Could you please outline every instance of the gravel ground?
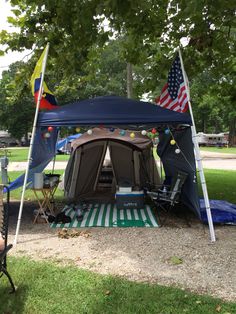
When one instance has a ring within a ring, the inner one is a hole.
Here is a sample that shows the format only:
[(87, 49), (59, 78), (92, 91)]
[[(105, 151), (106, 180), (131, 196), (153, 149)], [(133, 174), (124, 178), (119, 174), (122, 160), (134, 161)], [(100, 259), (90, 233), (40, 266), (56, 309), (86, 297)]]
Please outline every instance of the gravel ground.
[[(25, 204), (18, 244), (10, 253), (16, 256), (28, 256), (37, 260), (52, 260), (60, 264), (73, 264), (79, 267), (103, 274), (109, 274), (121, 276), (131, 280), (155, 283), (166, 285), (172, 285), (200, 293), (207, 294), (236, 302), (236, 269), (235, 265), (236, 257), (236, 226), (216, 226), (217, 243), (212, 244), (209, 240), (208, 228), (199, 223), (193, 216), (188, 216), (188, 222), (180, 216), (173, 216), (169, 217), (164, 227), (160, 228), (90, 228), (78, 236), (67, 239), (58, 237), (58, 229), (50, 229), (47, 224), (32, 224), (32, 203)], [(13, 242), (17, 217), (16, 213), (19, 207), (19, 203), (13, 203), (10, 216), (9, 244)]]

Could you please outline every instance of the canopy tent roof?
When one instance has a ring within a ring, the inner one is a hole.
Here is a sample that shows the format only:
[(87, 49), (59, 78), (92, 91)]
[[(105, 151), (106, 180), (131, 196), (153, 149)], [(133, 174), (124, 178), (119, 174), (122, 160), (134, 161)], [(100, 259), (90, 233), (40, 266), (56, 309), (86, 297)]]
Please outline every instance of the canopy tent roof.
[(78, 125), (85, 126), (97, 126), (101, 125), (108, 126), (126, 126), (131, 129), (135, 128), (140, 129), (146, 127), (151, 127), (160, 124), (165, 125), (172, 124), (186, 124), (191, 125), (192, 123), (190, 115), (176, 112), (161, 107), (148, 102), (139, 101), (116, 96), (104, 96), (70, 103), (54, 110), (40, 113), (38, 119), (38, 126), (74, 126)]

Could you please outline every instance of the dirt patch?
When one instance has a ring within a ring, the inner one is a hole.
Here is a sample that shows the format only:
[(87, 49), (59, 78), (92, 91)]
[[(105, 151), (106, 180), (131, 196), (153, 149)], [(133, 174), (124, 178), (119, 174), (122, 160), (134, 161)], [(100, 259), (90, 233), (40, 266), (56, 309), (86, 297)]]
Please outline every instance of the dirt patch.
[[(210, 244), (208, 229), (201, 224), (192, 216), (188, 217), (188, 224), (183, 216), (178, 217), (174, 216), (168, 218), (164, 227), (160, 228), (99, 228), (75, 229), (83, 232), (76, 232), (74, 236), (64, 237), (58, 236), (58, 230), (49, 228), (48, 224), (32, 224), (34, 203), (25, 204), (18, 244), (10, 253), (16, 256), (28, 256), (37, 260), (52, 260), (60, 264), (74, 264), (79, 267), (103, 274), (109, 274), (122, 276), (130, 280), (142, 281), (167, 285), (173, 285), (196, 292), (205, 293), (228, 300), (236, 301), (236, 252), (235, 248), (236, 230), (235, 226), (216, 226), (217, 243)], [(13, 242), (19, 204), (13, 202), (10, 218), (9, 242)]]

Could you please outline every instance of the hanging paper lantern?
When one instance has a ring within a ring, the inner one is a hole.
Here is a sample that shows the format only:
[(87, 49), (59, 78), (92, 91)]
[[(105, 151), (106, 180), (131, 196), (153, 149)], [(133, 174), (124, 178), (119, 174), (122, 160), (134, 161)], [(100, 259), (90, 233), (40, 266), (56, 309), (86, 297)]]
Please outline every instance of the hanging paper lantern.
[(76, 131), (78, 134), (81, 130), (79, 127), (76, 127)]
[(170, 132), (170, 130), (169, 129), (165, 129), (165, 131), (164, 131), (167, 136)]
[(126, 133), (125, 130), (122, 130), (119, 132), (121, 136), (125, 136)]
[(49, 132), (52, 132), (53, 131), (53, 127), (51, 126), (49, 126), (48, 129)]
[(131, 134), (130, 132), (130, 137), (133, 138), (135, 137), (135, 133), (133, 131)]
[(141, 133), (144, 137), (145, 136), (147, 135), (147, 131), (146, 130), (142, 130)]
[(173, 138), (170, 142), (171, 145), (175, 145), (176, 143), (176, 142)]
[(44, 133), (44, 138), (50, 138), (51, 134), (49, 132), (45, 132), (47, 133)]
[(87, 132), (88, 135), (92, 135), (93, 132), (90, 128)]
[(178, 147), (175, 151), (176, 154), (179, 154), (181, 152), (179, 148)]

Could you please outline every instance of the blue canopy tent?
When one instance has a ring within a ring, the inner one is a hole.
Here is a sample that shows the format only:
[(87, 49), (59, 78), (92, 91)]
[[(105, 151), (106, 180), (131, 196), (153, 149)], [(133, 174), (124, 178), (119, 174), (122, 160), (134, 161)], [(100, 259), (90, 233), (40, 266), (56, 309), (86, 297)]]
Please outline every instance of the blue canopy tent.
[[(192, 124), (191, 118), (188, 114), (178, 113), (161, 107), (148, 102), (138, 101), (116, 96), (104, 96), (71, 103), (46, 112), (41, 112), (38, 117), (36, 137), (37, 139), (34, 144), (32, 158), (32, 166), (36, 167), (37, 171), (42, 171), (45, 166), (54, 156), (56, 149), (56, 143), (58, 128), (64, 126), (77, 126), (92, 127), (96, 126), (113, 127), (117, 127), (132, 130), (152, 129), (154, 126), (160, 130), (160, 145), (161, 149), (158, 153), (161, 159), (165, 160), (164, 167), (168, 172), (173, 171), (173, 175), (177, 170), (183, 170), (189, 173), (188, 178), (183, 190), (183, 200), (190, 209), (192, 209), (200, 218), (200, 212), (198, 194), (197, 190), (195, 161), (190, 127)], [(182, 156), (178, 156), (177, 161), (174, 146), (168, 145), (172, 135), (177, 136), (181, 150), (186, 152), (189, 161), (186, 165), (186, 159)], [(42, 137), (43, 131), (44, 133), (48, 126), (54, 127), (51, 137), (46, 139)], [(172, 129), (172, 134), (164, 135), (164, 129), (167, 127)], [(31, 175), (29, 180), (33, 180)], [(182, 126), (180, 130), (178, 126)]]
[(116, 96), (106, 96), (104, 97), (100, 97), (79, 101), (62, 106), (55, 110), (40, 113), (38, 119), (38, 126), (43, 127), (52, 126), (56, 127), (65, 126), (97, 126), (101, 125), (108, 126), (123, 126), (132, 129), (138, 129), (149, 128), (158, 124), (169, 125), (185, 124), (192, 125), (191, 118), (188, 114), (184, 114), (172, 111), (153, 104), (152, 103), (128, 99)]
[(74, 134), (62, 139), (57, 142), (56, 149), (59, 152), (67, 152), (67, 147), (68, 143), (69, 143), (74, 140), (80, 137), (81, 136), (80, 132), (79, 134)]

